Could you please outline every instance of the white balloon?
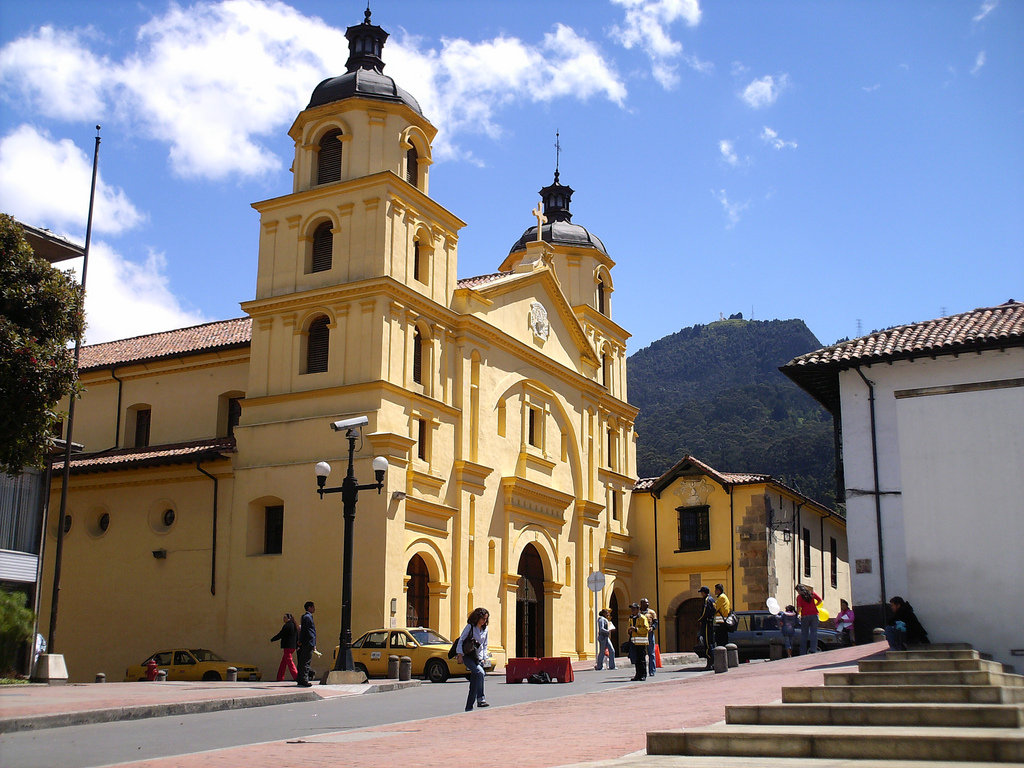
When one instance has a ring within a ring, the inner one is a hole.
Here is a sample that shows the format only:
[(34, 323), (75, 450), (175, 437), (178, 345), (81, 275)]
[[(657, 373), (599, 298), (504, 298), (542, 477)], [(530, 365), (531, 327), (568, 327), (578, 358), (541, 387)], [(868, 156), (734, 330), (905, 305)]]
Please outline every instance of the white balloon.
[(781, 612), (781, 608), (778, 602), (775, 597), (771, 597), (767, 599), (766, 604), (769, 611), (773, 614), (777, 614)]

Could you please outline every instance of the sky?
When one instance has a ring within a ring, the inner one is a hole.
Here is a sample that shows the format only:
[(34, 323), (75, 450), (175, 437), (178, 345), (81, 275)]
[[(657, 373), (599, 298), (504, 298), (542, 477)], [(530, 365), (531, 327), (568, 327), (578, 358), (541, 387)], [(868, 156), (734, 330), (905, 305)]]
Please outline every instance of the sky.
[[(391, 34), (383, 52), (387, 75), (416, 97), (437, 133), (430, 196), (466, 222), (458, 244), (459, 278), (494, 272), (532, 219), (540, 188), (552, 182), (559, 136), (561, 181), (573, 187), (572, 219), (601, 238), (615, 263), (612, 317), (631, 334), (629, 354), (681, 328), (740, 312), (747, 319), (802, 318), (822, 343), (1024, 297), (1024, 3), (1002, 0), (884, 2), (724, 0), (372, 0), (373, 21)], [(182, 2), (55, 0), (0, 0), (0, 210), (84, 244), (96, 125), (101, 125), (98, 187), (87, 281), (88, 344), (244, 315), (238, 304), (254, 297), (259, 218), (250, 203), (290, 193), (293, 145), (286, 132), (319, 81), (345, 72), (345, 27), (362, 22), (364, 4), (345, 0)]]

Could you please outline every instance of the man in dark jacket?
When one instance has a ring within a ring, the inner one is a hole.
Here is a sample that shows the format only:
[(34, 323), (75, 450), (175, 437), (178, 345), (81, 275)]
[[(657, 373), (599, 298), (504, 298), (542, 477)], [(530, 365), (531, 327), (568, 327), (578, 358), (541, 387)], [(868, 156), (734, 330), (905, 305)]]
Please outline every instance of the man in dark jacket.
[(305, 612), (301, 619), (298, 642), (298, 673), (297, 686), (310, 687), (313, 685), (308, 679), (313, 676), (310, 666), (313, 653), (316, 646), (316, 629), (313, 617), (315, 606), (311, 600), (304, 604)]
[(714, 620), (716, 613), (716, 606), (715, 601), (710, 595), (710, 591), (707, 587), (703, 586), (698, 590), (704, 599), (703, 610), (698, 620), (700, 628), (700, 635), (704, 642), (707, 658), (706, 669), (712, 669), (714, 665), (714, 649), (715, 645), (714, 630)]

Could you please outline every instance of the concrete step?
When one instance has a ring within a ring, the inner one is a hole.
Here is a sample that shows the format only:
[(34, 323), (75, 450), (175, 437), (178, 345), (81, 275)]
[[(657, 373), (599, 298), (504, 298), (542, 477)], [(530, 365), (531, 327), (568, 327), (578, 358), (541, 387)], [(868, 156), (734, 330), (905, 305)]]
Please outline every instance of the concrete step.
[(979, 659), (904, 659), (862, 660), (858, 662), (858, 672), (920, 672), (943, 671), (986, 671), (1003, 673), (1003, 665), (997, 662)]
[(913, 645), (908, 648), (912, 651), (917, 650), (936, 650), (940, 651), (959, 650), (974, 650), (973, 645), (969, 643), (933, 643), (925, 645)]
[(974, 672), (870, 672), (824, 673), (824, 683), (826, 687), (832, 685), (847, 686), (864, 685), (868, 686), (903, 685), (990, 685), (1010, 687), (1018, 687), (1024, 685), (1024, 677), (999, 672), (978, 671)]
[(970, 649), (963, 649), (961, 650), (926, 650), (894, 651), (890, 650), (886, 652), (886, 659), (894, 660), (909, 659), (978, 659), (982, 658), (981, 654), (976, 650)]
[(1024, 687), (952, 685), (929, 685), (919, 686), (885, 685), (877, 686), (861, 685), (847, 686), (833, 685), (822, 687), (783, 687), (781, 700), (786, 703), (949, 703), (976, 704), (1024, 704)]
[(898, 703), (890, 704), (809, 703), (801, 704), (727, 706), (726, 711), (726, 723), (731, 724), (758, 725), (849, 725), (915, 727), (1009, 728), (1024, 728), (1024, 705), (978, 705), (919, 703), (914, 706)]
[[(845, 759), (822, 758), (795, 759), (791, 758), (739, 757), (665, 755), (649, 755), (639, 752), (620, 758), (567, 765), (559, 768), (893, 768), (892, 759), (876, 760), (857, 760), (854, 764)], [(899, 768), (992, 768), (992, 763), (936, 761), (899, 761)]]
[(651, 732), (647, 733), (647, 753), (654, 754), (706, 755), (793, 758), (869, 759), (897, 761), (906, 760), (932, 760), (990, 762), (1024, 762), (1024, 732), (1007, 729), (969, 728), (901, 728), (854, 726), (832, 726), (827, 729), (803, 726), (718, 725), (706, 728), (673, 731)]

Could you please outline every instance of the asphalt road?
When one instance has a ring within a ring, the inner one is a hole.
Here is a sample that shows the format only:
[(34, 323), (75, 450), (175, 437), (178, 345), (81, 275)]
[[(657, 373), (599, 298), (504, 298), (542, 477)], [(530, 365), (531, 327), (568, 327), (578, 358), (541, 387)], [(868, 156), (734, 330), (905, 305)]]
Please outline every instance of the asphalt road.
[[(389, 692), (339, 697), (323, 701), (181, 716), (20, 732), (0, 736), (0, 764), (6, 768), (95, 768), (151, 758), (198, 753), (230, 747), (284, 740), (300, 740), (307, 737), (341, 731), (354, 732), (362, 728), (403, 723), (462, 712), (468, 691), (468, 681), (454, 678), (443, 685), (425, 683), (419, 687)], [(625, 685), (633, 673), (631, 665), (614, 671), (578, 671), (572, 684), (506, 685), (503, 676), (488, 676), (485, 691), (492, 708), (524, 702), (589, 693)], [(692, 669), (670, 667), (658, 672), (659, 677), (700, 674)]]

